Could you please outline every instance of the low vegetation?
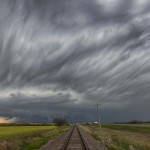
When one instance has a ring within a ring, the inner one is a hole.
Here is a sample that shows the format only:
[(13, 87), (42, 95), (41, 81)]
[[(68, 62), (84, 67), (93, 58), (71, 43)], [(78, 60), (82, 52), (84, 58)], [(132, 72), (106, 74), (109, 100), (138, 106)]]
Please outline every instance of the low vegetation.
[(127, 124), (120, 124), (122, 125), (116, 124), (103, 124), (102, 127), (111, 129), (120, 130), (129, 131), (133, 132), (146, 133), (150, 133), (150, 126), (149, 125), (145, 126), (147, 125), (131, 124), (133, 125), (129, 124), (131, 125)]
[(62, 126), (58, 127), (54, 126), (35, 126), (31, 125), (33, 126), (0, 126), (0, 150), (32, 150), (40, 148), (43, 145), (49, 141), (49, 140), (54, 138), (69, 128), (68, 126)]
[(99, 132), (99, 126), (97, 125), (88, 125), (84, 126), (84, 130), (85, 129), (93, 136), (98, 140), (99, 140), (110, 150), (150, 150), (150, 126), (146, 125), (130, 125), (108, 124), (104, 124), (103, 123), (101, 132)]

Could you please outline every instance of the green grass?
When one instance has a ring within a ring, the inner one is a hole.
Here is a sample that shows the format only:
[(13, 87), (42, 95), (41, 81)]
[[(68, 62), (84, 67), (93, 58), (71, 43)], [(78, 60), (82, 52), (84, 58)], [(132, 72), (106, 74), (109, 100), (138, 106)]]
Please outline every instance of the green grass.
[(30, 143), (24, 143), (24, 144), (20, 150), (32, 150), (40, 148), (41, 146), (45, 144), (50, 140), (54, 138), (60, 134), (61, 133), (65, 131), (68, 127), (67, 126), (63, 126), (61, 127), (60, 127), (52, 131), (51, 134), (46, 135), (42, 135), (41, 137), (34, 141)]
[(135, 125), (131, 124), (133, 125), (123, 124), (102, 124), (102, 127), (116, 130), (121, 130), (135, 132), (146, 133), (150, 133), (150, 126), (146, 125), (148, 126), (142, 125)]
[(97, 125), (92, 125), (84, 126), (84, 127), (95, 139), (99, 140), (110, 150), (129, 150), (129, 148), (130, 146), (134, 148), (134, 150), (150, 150), (150, 133), (150, 128), (149, 126), (135, 125), (131, 125), (113, 124), (103, 124), (101, 131), (99, 135), (99, 126)]
[(0, 129), (0, 150), (32, 150), (40, 148), (43, 144), (47, 143), (49, 140), (54, 138), (69, 128), (69, 126), (63, 126), (59, 127), (53, 126), (1, 126)]

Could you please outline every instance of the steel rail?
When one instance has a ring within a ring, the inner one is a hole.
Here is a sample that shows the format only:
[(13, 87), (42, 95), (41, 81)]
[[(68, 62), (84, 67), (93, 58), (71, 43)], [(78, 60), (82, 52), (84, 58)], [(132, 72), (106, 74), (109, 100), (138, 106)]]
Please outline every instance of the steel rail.
[(75, 128), (77, 128), (77, 130), (81, 139), (82, 142), (85, 149), (86, 150), (88, 150), (88, 148), (85, 142), (84, 141), (84, 140), (80, 131), (77, 125), (74, 125), (74, 126), (69, 135), (64, 145), (61, 150), (66, 150), (67, 147), (71, 138)]
[(69, 142), (73, 132), (75, 128), (75, 124), (69, 135), (64, 145), (61, 150), (65, 150)]
[(88, 147), (84, 140), (82, 135), (78, 126), (76, 125), (78, 131), (83, 144), (85, 148), (85, 150), (88, 150)]

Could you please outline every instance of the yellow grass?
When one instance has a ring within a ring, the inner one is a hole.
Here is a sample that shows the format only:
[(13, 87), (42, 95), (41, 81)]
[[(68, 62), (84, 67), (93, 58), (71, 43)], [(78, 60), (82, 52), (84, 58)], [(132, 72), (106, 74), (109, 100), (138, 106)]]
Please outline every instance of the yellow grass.
[(47, 130), (53, 129), (57, 127), (54, 126), (1, 126), (0, 129), (0, 139), (5, 138), (7, 138), (17, 136), (22, 136), (31, 134), (42, 131)]

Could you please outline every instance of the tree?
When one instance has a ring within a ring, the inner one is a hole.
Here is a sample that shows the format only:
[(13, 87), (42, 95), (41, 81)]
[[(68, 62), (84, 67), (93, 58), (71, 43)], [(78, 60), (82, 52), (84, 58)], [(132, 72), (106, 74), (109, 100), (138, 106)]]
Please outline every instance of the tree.
[(54, 124), (58, 126), (60, 126), (68, 123), (67, 122), (65, 119), (58, 118), (54, 118), (53, 121)]

